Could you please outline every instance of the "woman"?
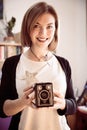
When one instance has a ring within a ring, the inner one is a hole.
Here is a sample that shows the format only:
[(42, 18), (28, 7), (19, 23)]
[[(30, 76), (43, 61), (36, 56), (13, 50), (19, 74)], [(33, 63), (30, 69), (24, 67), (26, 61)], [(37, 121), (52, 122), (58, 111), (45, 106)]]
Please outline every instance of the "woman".
[[(57, 56), (52, 53), (56, 48), (58, 40), (57, 32), (58, 26), (58, 20), (57, 15), (53, 7), (44, 2), (39, 2), (41, 3), (37, 3), (30, 8), (29, 8), (25, 14), (22, 25), (21, 34), (21, 42), (24, 47), (28, 47), (29, 49), (25, 52), (24, 52), (20, 55), (9, 58), (5, 60), (2, 70), (2, 76), (0, 90), (0, 113), (1, 117), (12, 116), (11, 124), (10, 125), (9, 130), (64, 130), (68, 130), (70, 129), (68, 125), (66, 120), (65, 115), (73, 114), (76, 110), (76, 106), (71, 80), (71, 70), (68, 61), (61, 57)], [(35, 83), (45, 83), (50, 81), (53, 85), (54, 106), (44, 107), (36, 107), (35, 102), (35, 94), (34, 87)]]

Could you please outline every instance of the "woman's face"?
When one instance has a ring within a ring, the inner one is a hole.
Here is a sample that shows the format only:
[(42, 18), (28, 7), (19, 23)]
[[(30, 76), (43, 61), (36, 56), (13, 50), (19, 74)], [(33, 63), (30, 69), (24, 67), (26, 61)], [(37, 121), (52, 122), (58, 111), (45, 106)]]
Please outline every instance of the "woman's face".
[(32, 43), (32, 46), (44, 47), (47, 48), (49, 44), (50, 44), (54, 37), (55, 29), (55, 18), (50, 13), (46, 13), (42, 15), (41, 15), (36, 21), (33, 26), (31, 30), (30, 35)]

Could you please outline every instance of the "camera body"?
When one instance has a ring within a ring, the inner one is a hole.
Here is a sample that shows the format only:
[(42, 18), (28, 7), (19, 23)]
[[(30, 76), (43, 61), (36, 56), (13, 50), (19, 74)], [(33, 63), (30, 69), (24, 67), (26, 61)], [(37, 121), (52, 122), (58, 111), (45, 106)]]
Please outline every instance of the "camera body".
[(35, 103), (36, 101), (36, 106), (39, 107), (49, 107), (54, 105), (53, 96), (53, 87), (52, 83), (48, 82), (44, 83), (36, 83), (35, 86), (35, 101), (36, 99)]

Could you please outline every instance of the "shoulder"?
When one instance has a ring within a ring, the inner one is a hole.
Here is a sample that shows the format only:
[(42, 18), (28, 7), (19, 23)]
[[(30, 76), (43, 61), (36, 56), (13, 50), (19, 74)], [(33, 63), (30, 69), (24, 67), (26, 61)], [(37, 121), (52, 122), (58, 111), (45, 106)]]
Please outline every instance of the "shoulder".
[(9, 63), (18, 62), (20, 58), (21, 55), (16, 55), (14, 56), (9, 57), (5, 60), (6, 64), (8, 62)]
[(19, 61), (21, 55), (17, 55), (10, 57), (5, 60), (3, 65), (2, 70), (7, 69), (5, 68), (10, 69), (12, 69), (10, 68), (16, 67), (16, 66)]
[(9, 57), (4, 61), (14, 62), (12, 61), (18, 61), (19, 60), (21, 55), (17, 55)]
[(69, 67), (70, 65), (69, 61), (65, 58), (60, 56), (59, 56), (55, 55), (55, 56), (62, 66), (68, 67), (67, 66)]
[(59, 62), (67, 77), (68, 76), (69, 77), (70, 76), (71, 78), (71, 67), (69, 62), (66, 58), (59, 56), (55, 55), (55, 56)]

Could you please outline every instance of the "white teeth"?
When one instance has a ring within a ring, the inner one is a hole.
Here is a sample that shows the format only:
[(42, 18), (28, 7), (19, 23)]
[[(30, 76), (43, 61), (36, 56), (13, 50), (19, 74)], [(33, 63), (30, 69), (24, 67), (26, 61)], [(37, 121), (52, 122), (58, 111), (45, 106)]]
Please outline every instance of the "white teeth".
[(47, 40), (47, 37), (46, 39), (42, 38), (37, 38), (38, 40), (43, 42)]
[(44, 41), (47, 39), (38, 38), (39, 40)]

